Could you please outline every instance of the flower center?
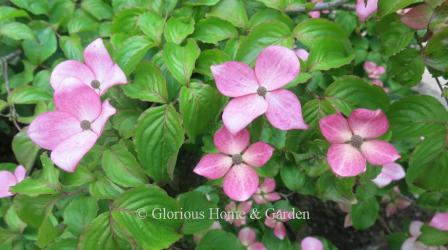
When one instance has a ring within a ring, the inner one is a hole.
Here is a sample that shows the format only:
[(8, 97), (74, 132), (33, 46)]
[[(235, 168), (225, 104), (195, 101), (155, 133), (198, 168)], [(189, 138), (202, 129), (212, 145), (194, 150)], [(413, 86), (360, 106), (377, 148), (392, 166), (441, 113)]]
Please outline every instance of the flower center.
[(92, 80), (91, 83), (92, 88), (97, 89), (99, 89), (101, 84), (98, 80)]
[(243, 160), (241, 155), (239, 154), (234, 154), (236, 155), (232, 155), (232, 164), (234, 165), (238, 165), (244, 162), (243, 161)]
[(257, 94), (260, 96), (265, 97), (265, 96), (267, 93), (267, 89), (265, 87), (261, 86), (257, 89)]
[(357, 135), (353, 135), (349, 143), (354, 147), (356, 148), (360, 148), (363, 142), (363, 138), (361, 136)]
[(91, 128), (91, 122), (86, 120), (82, 120), (84, 121), (81, 121), (80, 125), (83, 130), (90, 130)]

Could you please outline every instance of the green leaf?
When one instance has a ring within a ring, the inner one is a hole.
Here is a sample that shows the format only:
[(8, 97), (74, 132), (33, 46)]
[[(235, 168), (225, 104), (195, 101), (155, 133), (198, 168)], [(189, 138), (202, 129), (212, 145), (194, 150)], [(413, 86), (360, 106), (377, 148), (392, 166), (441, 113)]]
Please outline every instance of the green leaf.
[(122, 87), (126, 95), (131, 98), (138, 99), (144, 101), (160, 103), (167, 103), (168, 99), (168, 92), (165, 78), (159, 68), (155, 64), (145, 61), (139, 64), (135, 72), (135, 76), (134, 81), (127, 85)]
[(135, 131), (135, 127), (139, 116), (140, 116), (141, 112), (140, 110), (128, 109), (120, 109), (117, 114), (113, 115), (111, 119), (113, 127), (119, 132), (120, 136), (124, 139), (130, 138), (130, 137), (134, 136)]
[(99, 27), (99, 23), (92, 17), (83, 10), (81, 9), (77, 9), (74, 14), (70, 18), (67, 24), (67, 28), (70, 34), (78, 33), (83, 32), (87, 32), (91, 31), (98, 32)]
[(209, 85), (193, 82), (187, 87), (183, 86), (180, 92), (179, 101), (179, 109), (182, 116), (184, 126), (188, 136), (194, 143), (197, 137), (197, 136), (209, 132), (210, 128), (215, 124), (219, 116), (224, 103), (226, 102), (226, 98), (220, 94), (217, 90)]
[(291, 246), (291, 241), (287, 238), (281, 240), (275, 236), (273, 232), (268, 230), (267, 229), (264, 233), (262, 243), (263, 241), (263, 243), (267, 249), (284, 250), (292, 250), (294, 249), (292, 245)]
[(194, 68), (195, 67), (195, 63), (200, 54), (200, 50), (195, 41), (190, 38), (185, 46), (181, 46), (174, 43), (166, 43), (163, 52), (163, 58), (166, 65), (169, 71), (179, 83), (184, 84), (188, 84)]
[(0, 21), (3, 21), (13, 19), (19, 17), (29, 17), (26, 11), (22, 10), (7, 6), (0, 6)]
[(380, 0), (378, 4), (378, 15), (381, 17), (385, 16), (389, 14), (394, 13), (399, 10), (404, 8), (412, 4), (423, 2), (423, 0), (396, 0), (392, 1), (384, 0)]
[(71, 59), (81, 61), (83, 60), (83, 49), (80, 38), (81, 37), (74, 35), (70, 36), (63, 36), (59, 37), (59, 44), (64, 54), (67, 59)]
[(11, 2), (15, 5), (32, 13), (36, 15), (48, 14), (49, 6), (49, 2), (46, 0), (11, 0)]
[(251, 32), (245, 37), (241, 41), (240, 47), (237, 53), (236, 60), (245, 62), (249, 64), (253, 63), (260, 52), (266, 47), (273, 44), (277, 45), (281, 45), (287, 47), (292, 47), (293, 41), (290, 28), (285, 24), (281, 22), (277, 21), (273, 21), (268, 23), (263, 23), (253, 28)]
[(311, 47), (317, 39), (325, 39), (329, 38), (338, 39), (348, 38), (348, 33), (342, 27), (335, 23), (326, 19), (322, 19), (318, 18), (319, 19), (308, 19), (300, 23), (294, 28), (293, 35), (302, 43), (307, 47)]
[(152, 39), (157, 46), (161, 43), (161, 36), (163, 32), (165, 23), (165, 21), (162, 17), (157, 14), (153, 12), (149, 11), (142, 14), (138, 20), (138, 25), (144, 34), (151, 39)]
[(38, 246), (43, 249), (59, 235), (59, 231), (60, 231), (57, 227), (58, 223), (57, 219), (49, 212), (46, 216), (38, 230), (37, 239), (37, 246)]
[(223, 63), (231, 60), (231, 58), (228, 54), (221, 50), (217, 49), (209, 49), (211, 50), (206, 50), (202, 51), (202, 52), (197, 60), (195, 71), (201, 74), (211, 77), (212, 75), (210, 68), (213, 65), (215, 65)]
[(151, 48), (155, 45), (152, 40), (146, 37), (142, 36), (134, 36), (128, 38), (121, 47), (117, 50), (115, 59), (127, 75), (131, 74), (140, 63), (150, 48)]
[[(112, 22), (112, 32), (113, 34), (120, 33), (124, 33), (128, 36), (132, 36), (136, 35), (140, 33), (139, 23), (140, 15), (142, 15), (145, 11), (144, 9), (138, 8), (134, 8), (130, 9), (127, 9), (119, 12), (115, 14), (115, 15)], [(123, 27), (127, 27), (124, 30)]]
[(243, 28), (247, 27), (248, 19), (245, 7), (244, 1), (240, 0), (221, 0), (218, 4), (213, 7), (207, 14), (207, 16), (211, 16), (219, 18), (227, 21), (231, 23), (237, 27)]
[(281, 178), (283, 182), (285, 185), (289, 190), (298, 192), (303, 186), (305, 184), (306, 174), (302, 171), (296, 166), (292, 165), (287, 165), (282, 168), (280, 172)]
[(185, 18), (171, 17), (167, 22), (164, 31), (164, 36), (167, 42), (171, 42), (176, 44), (180, 44), (186, 37), (194, 32), (194, 26), (195, 22), (194, 19), (190, 18)]
[(33, 197), (41, 195), (50, 194), (56, 194), (59, 192), (40, 179), (33, 179), (29, 178), (24, 180), (13, 187), (12, 186), (12, 191), (15, 193), (27, 195)]
[(370, 227), (374, 224), (377, 219), (379, 215), (379, 210), (380, 208), (378, 203), (375, 198), (371, 198), (373, 199), (369, 199), (358, 202), (358, 203), (353, 205), (351, 210), (353, 226), (358, 230), (362, 230), (366, 229)]
[(350, 63), (354, 58), (353, 51), (349, 40), (345, 39), (337, 38), (339, 39), (331, 38), (320, 38), (322, 39), (315, 40), (311, 48), (310, 54), (307, 63), (311, 71), (322, 70), (328, 70), (333, 68), (337, 68)]
[(9, 207), (5, 214), (3, 218), (9, 229), (16, 232), (20, 232), (19, 233), (23, 231), (27, 225), (22, 221), (20, 219), (18, 216), (14, 206), (10, 206), (12, 207)]
[(448, 232), (439, 230), (430, 226), (426, 225), (423, 225), (421, 229), (421, 234), (418, 238), (418, 240), (427, 246), (440, 246), (448, 244)]
[(98, 20), (112, 19), (113, 13), (111, 6), (101, 0), (83, 0), (81, 6), (84, 10), (93, 16)]
[(78, 245), (79, 249), (86, 250), (100, 249), (104, 249), (119, 250), (118, 243), (116, 240), (117, 238), (113, 229), (111, 222), (110, 223), (111, 217), (109, 211), (101, 214), (91, 222), (81, 236)]
[(184, 132), (181, 124), (182, 122), (180, 116), (171, 105), (164, 105), (158, 107), (150, 108), (143, 113), (139, 119), (137, 125), (135, 137), (135, 144), (138, 157), (146, 172), (157, 182), (168, 181), (173, 172), (178, 152), (184, 140)]
[(418, 50), (412, 49), (407, 49), (390, 58), (388, 62), (387, 69), (387, 75), (392, 79), (403, 85), (410, 86), (414, 86), (420, 83), (425, 69), (425, 65), (421, 56)]
[(167, 195), (165, 191), (155, 186), (143, 186), (141, 187), (132, 189), (124, 193), (114, 201), (114, 209), (111, 214), (114, 220), (127, 234), (132, 236), (141, 248), (151, 250), (156, 250), (168, 248), (173, 243), (182, 237), (178, 232), (183, 222), (179, 219), (171, 219), (160, 217), (162, 209), (168, 212), (173, 212), (180, 211), (180, 207), (175, 200)]
[(99, 199), (114, 199), (124, 191), (121, 187), (117, 185), (107, 178), (107, 177), (101, 175), (96, 178), (95, 182), (90, 183), (89, 187), (89, 191), (92, 196)]
[(35, 104), (41, 101), (51, 101), (52, 99), (51, 93), (37, 87), (24, 85), (18, 88), (14, 89), (8, 97), (8, 102), (12, 104)]
[(439, 70), (443, 72), (448, 72), (448, 58), (447, 54), (448, 52), (448, 30), (445, 29), (435, 34), (430, 40), (423, 53), (425, 62), (426, 64), (435, 69)]
[[(353, 76), (345, 76), (339, 78), (335, 81), (327, 88), (325, 92), (325, 96), (331, 97), (328, 100), (332, 102), (341, 108), (341, 105), (348, 104), (353, 108), (356, 107), (360, 107), (372, 109), (377, 109), (379, 108), (385, 110), (389, 107), (389, 99), (386, 93), (382, 89), (375, 86), (372, 86), (363, 80), (357, 77)], [(337, 101), (342, 101), (342, 103), (338, 103)]]
[(196, 250), (226, 250), (230, 249), (235, 250), (243, 250), (244, 248), (241, 244), (239, 240), (232, 234), (228, 232), (221, 230), (211, 230), (204, 236), (197, 246)]
[(37, 27), (36, 32), (37, 40), (25, 40), (22, 44), (23, 49), (25, 54), (30, 61), (36, 65), (40, 64), (46, 60), (57, 51), (57, 41), (55, 31), (50, 27)]
[(39, 150), (39, 147), (32, 142), (25, 131), (21, 131), (14, 136), (12, 143), (12, 149), (16, 158), (18, 162), (26, 168), (29, 169), (33, 166)]
[(128, 151), (126, 147), (120, 144), (116, 144), (109, 149), (104, 152), (102, 158), (102, 166), (107, 177), (115, 183), (124, 187), (135, 187), (139, 185), (144, 184), (147, 182), (144, 172), (140, 165), (132, 153)]
[(293, 28), (294, 26), (294, 22), (289, 16), (282, 12), (272, 9), (268, 8), (263, 10), (258, 11), (253, 15), (251, 17), (249, 23), (249, 27), (252, 28), (263, 23), (274, 21), (279, 21), (287, 25), (288, 27)]
[(197, 6), (212, 6), (218, 3), (221, 0), (184, 0), (182, 3), (186, 5)]
[(68, 226), (68, 228), (71, 232), (75, 234), (79, 234), (83, 231), (84, 227), (88, 225), (96, 216), (98, 209), (97, 201), (95, 198), (84, 196), (79, 196), (72, 199), (65, 209), (63, 214), (64, 224)]
[(376, 26), (376, 33), (380, 40), (381, 48), (387, 58), (403, 50), (409, 45), (412, 40), (415, 32), (403, 24), (397, 14), (392, 14), (385, 17), (378, 22)]
[(205, 230), (211, 227), (214, 221), (210, 212), (213, 209), (217, 209), (217, 202), (209, 201), (204, 193), (197, 191), (193, 191), (183, 194), (178, 197), (180, 205), (186, 213), (194, 214), (198, 214), (200, 216), (193, 216), (189, 219), (185, 219), (182, 230), (183, 234), (194, 234)]
[(392, 104), (387, 114), (389, 119), (394, 139), (419, 138), (422, 136), (427, 137), (433, 135), (443, 137), (445, 133), (445, 123), (448, 122), (448, 112), (434, 97), (419, 95), (414, 96), (408, 96)]
[(238, 32), (234, 26), (228, 22), (214, 17), (209, 18), (200, 20), (196, 25), (196, 29), (193, 35), (194, 38), (205, 43), (209, 43), (216, 44), (221, 41), (226, 39), (233, 38), (238, 36)]
[(284, 10), (291, 1), (292, 0), (255, 0), (262, 3), (266, 5), (267, 7), (279, 10)]
[(16, 22), (12, 22), (3, 25), (0, 28), (0, 34), (1, 36), (5, 36), (16, 40), (31, 40), (35, 39), (34, 33), (32, 31), (27, 25), (20, 23)]
[(56, 196), (52, 195), (43, 195), (35, 197), (32, 197), (24, 195), (17, 195), (14, 199), (14, 206), (20, 219), (27, 224), (32, 227), (37, 228), (41, 225), (46, 216), (53, 208)]

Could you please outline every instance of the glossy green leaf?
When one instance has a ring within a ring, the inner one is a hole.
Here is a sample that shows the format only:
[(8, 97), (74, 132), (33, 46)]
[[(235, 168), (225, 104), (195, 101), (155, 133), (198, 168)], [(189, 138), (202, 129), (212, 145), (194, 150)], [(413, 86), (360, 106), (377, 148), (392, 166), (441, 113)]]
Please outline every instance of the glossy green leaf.
[(211, 16), (216, 17), (229, 22), (233, 24), (234, 26), (242, 28), (246, 27), (248, 23), (248, 19), (245, 7), (244, 1), (240, 0), (220, 0), (218, 4), (214, 6), (207, 14), (207, 16)]
[(191, 216), (191, 218), (185, 219), (182, 229), (183, 234), (194, 234), (210, 228), (214, 221), (211, 213), (210, 212), (213, 208), (216, 212), (217, 206), (216, 202), (210, 201), (204, 193), (197, 191), (194, 191), (182, 194), (178, 197), (180, 204), (184, 211), (189, 213), (195, 216)]
[(196, 29), (193, 35), (194, 38), (202, 42), (216, 44), (221, 41), (227, 39), (236, 37), (238, 35), (238, 31), (228, 22), (214, 17), (201, 20), (196, 24)]
[(402, 23), (400, 19), (397, 14), (392, 14), (385, 17), (378, 22), (376, 26), (376, 33), (380, 40), (381, 48), (387, 58), (403, 50), (409, 45), (412, 40), (414, 35), (414, 31)]
[(0, 28), (0, 36), (4, 36), (17, 40), (27, 40), (25, 39), (31, 40), (35, 39), (34, 33), (32, 31), (28, 26), (22, 23), (15, 22), (11, 22), (3, 25)]
[(97, 200), (94, 198), (86, 196), (79, 196), (72, 199), (65, 209), (63, 214), (64, 224), (67, 225), (69, 230), (74, 233), (77, 234), (81, 233), (86, 226), (95, 218), (98, 210)]
[(200, 50), (195, 41), (190, 38), (185, 45), (181, 46), (174, 43), (166, 43), (163, 52), (163, 58), (166, 65), (169, 71), (178, 82), (182, 84), (187, 84), (190, 80), (196, 61), (200, 54)]
[(134, 36), (127, 39), (121, 47), (117, 49), (116, 55), (116, 59), (118, 63), (124, 71), (124, 72), (128, 74), (132, 73), (135, 69), (140, 63), (140, 62), (145, 56), (149, 49), (155, 45), (152, 40), (146, 37), (142, 36)]
[(146, 12), (142, 14), (138, 20), (138, 25), (144, 34), (154, 41), (155, 44), (158, 45), (161, 43), (161, 37), (164, 29), (165, 21), (162, 17), (157, 14), (153, 12)]
[(309, 19), (302, 22), (297, 25), (294, 29), (293, 33), (296, 38), (307, 47), (311, 47), (317, 39), (323, 39), (330, 38), (337, 39), (348, 38), (347, 32), (340, 26), (336, 23), (333, 22), (326, 19), (322, 19), (318, 18), (319, 19)]
[(205, 235), (199, 243), (196, 249), (199, 250), (211, 250), (209, 249), (218, 250), (227, 250), (229, 249), (240, 250), (244, 249), (240, 242), (236, 236), (228, 232), (220, 230), (211, 230)]
[(384, 0), (380, 0), (382, 1), (378, 1), (378, 14), (381, 18), (382, 17), (395, 12), (401, 9), (403, 9), (407, 7), (412, 4), (423, 2), (423, 0), (396, 0), (392, 1)]
[(352, 205), (351, 214), (353, 225), (356, 229), (361, 230), (366, 229), (370, 227), (374, 224), (377, 219), (379, 215), (379, 205), (375, 198), (374, 198), (366, 200), (362, 201), (361, 201), (356, 204)]
[(353, 51), (349, 40), (345, 39), (337, 38), (339, 39), (331, 38), (320, 38), (322, 39), (315, 40), (312, 45), (307, 64), (311, 71), (322, 70), (328, 70), (333, 68), (337, 68), (350, 63), (354, 58)]
[(32, 167), (34, 163), (37, 156), (38, 150), (39, 152), (39, 147), (32, 142), (29, 138), (25, 131), (21, 131), (14, 136), (12, 144), (12, 149), (17, 160), (17, 161), (28, 169)]
[(176, 44), (180, 44), (186, 37), (194, 32), (194, 26), (195, 22), (194, 19), (190, 18), (183, 18), (171, 17), (167, 22), (165, 26), (164, 32), (164, 36), (167, 42), (171, 42)]
[(448, 55), (447, 57), (448, 49), (448, 30), (446, 29), (436, 34), (432, 37), (424, 51), (424, 59), (426, 64), (433, 68), (444, 72), (448, 72)]
[(37, 40), (25, 40), (22, 44), (23, 49), (25, 54), (30, 61), (36, 65), (40, 64), (46, 60), (57, 51), (57, 42), (56, 35), (54, 31), (51, 27), (36, 27), (36, 34)]
[(387, 67), (387, 73), (389, 77), (400, 84), (410, 86), (414, 86), (420, 83), (425, 69), (425, 65), (419, 51), (412, 49), (407, 49), (390, 58)]

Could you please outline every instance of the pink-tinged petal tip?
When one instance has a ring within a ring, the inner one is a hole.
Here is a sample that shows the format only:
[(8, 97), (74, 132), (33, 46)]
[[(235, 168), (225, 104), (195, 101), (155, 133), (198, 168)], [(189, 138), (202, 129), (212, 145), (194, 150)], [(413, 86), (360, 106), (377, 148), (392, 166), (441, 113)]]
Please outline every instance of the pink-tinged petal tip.
[(224, 178), (224, 182), (223, 186), (225, 194), (232, 199), (238, 201), (244, 201), (250, 198), (255, 192), (258, 186), (259, 178), (256, 172), (253, 168), (248, 166), (244, 164), (239, 164), (241, 165), (236, 165), (232, 167), (230, 171), (226, 174)]
[(275, 127), (281, 130), (286, 130), (299, 129), (303, 130), (308, 129), (308, 126), (303, 119), (301, 107), (299, 100), (295, 94), (288, 90), (281, 89), (270, 92), (266, 95), (266, 100), (268, 103), (268, 107), (266, 112), (266, 116), (269, 122)]
[(274, 152), (274, 148), (267, 144), (263, 142), (257, 142), (253, 144), (249, 146), (249, 147), (244, 153), (242, 157), (244, 162), (252, 166), (256, 167), (260, 167), (266, 164), (272, 156), (273, 152)]
[(334, 114), (325, 117), (319, 120), (319, 124), (322, 135), (331, 143), (344, 143), (349, 141), (353, 135), (348, 124), (347, 120), (340, 114)]
[(240, 97), (245, 95), (252, 94), (256, 93), (259, 86), (253, 70), (247, 65), (243, 63), (231, 61), (218, 65), (211, 65), (211, 71), (213, 75), (218, 89), (223, 95), (231, 97)]
[(430, 222), (430, 226), (438, 229), (444, 231), (448, 231), (448, 213), (444, 212), (446, 213), (436, 213), (433, 217)]
[(371, 139), (376, 138), (386, 133), (389, 128), (389, 124), (388, 120), (386, 116), (382, 110), (356, 109), (350, 115), (348, 119), (349, 126), (354, 134), (360, 136), (365, 139)]
[(318, 239), (314, 237), (309, 237), (311, 236), (304, 238), (301, 242), (301, 250), (323, 250), (324, 248), (324, 247), (321, 241)]
[(397, 151), (393, 145), (387, 142), (378, 140), (369, 140), (371, 141), (366, 141), (362, 143), (360, 149), (363, 155), (371, 165), (383, 165), (394, 162), (400, 158), (400, 154)]
[(207, 154), (202, 158), (193, 171), (197, 174), (205, 177), (209, 179), (217, 179), (223, 177), (229, 170), (232, 165), (232, 161), (231, 157), (221, 154)]
[(355, 148), (349, 144), (332, 144), (329, 149), (327, 155), (327, 159), (330, 167), (335, 174), (342, 177), (347, 177), (356, 176), (366, 171), (366, 160), (359, 150)]
[(268, 104), (263, 97), (255, 94), (234, 98), (229, 102), (225, 108), (222, 116), (223, 122), (226, 128), (233, 134), (237, 133), (246, 127), (254, 120), (261, 115), (265, 113), (268, 108)]
[(246, 228), (241, 229), (238, 235), (238, 237), (242, 245), (246, 246), (246, 247), (250, 245), (256, 241), (256, 234), (254, 230), (248, 227), (244, 227)]
[(377, 11), (378, 7), (378, 0), (361, 0), (357, 0), (356, 5), (356, 13), (359, 18), (362, 22), (366, 21), (369, 17)]
[(250, 137), (248, 129), (244, 129), (233, 135), (226, 127), (221, 127), (216, 133), (214, 137), (214, 143), (216, 147), (220, 152), (231, 155), (240, 154), (246, 149), (250, 141)]

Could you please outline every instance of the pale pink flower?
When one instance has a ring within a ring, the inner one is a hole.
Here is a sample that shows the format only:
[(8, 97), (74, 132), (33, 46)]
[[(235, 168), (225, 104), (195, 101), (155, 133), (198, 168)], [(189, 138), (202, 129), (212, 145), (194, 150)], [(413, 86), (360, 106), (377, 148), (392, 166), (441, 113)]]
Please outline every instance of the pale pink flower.
[(97, 39), (87, 46), (84, 51), (84, 63), (74, 60), (68, 60), (61, 63), (56, 66), (51, 75), (50, 82), (52, 86), (56, 91), (66, 86), (64, 85), (72, 83), (63, 81), (68, 78), (75, 78), (84, 84), (94, 89), (100, 95), (104, 94), (106, 90), (115, 85), (120, 85), (127, 84), (127, 80), (125, 75), (121, 68), (116, 64), (114, 62), (110, 56), (103, 43), (102, 39)]
[(317, 238), (308, 236), (301, 241), (301, 250), (323, 250), (324, 248), (324, 247), (321, 241)]
[(360, 21), (364, 22), (365, 21), (373, 14), (377, 11), (378, 7), (378, 0), (361, 0), (357, 0), (356, 5), (356, 13), (360, 20)]
[(448, 214), (446, 211), (445, 213), (439, 212), (434, 215), (430, 222), (430, 226), (438, 229), (444, 231), (448, 231)]
[(301, 105), (296, 95), (292, 92), (281, 88), (296, 78), (300, 70), (300, 63), (294, 51), (284, 47), (278, 46), (269, 46), (260, 53), (256, 61), (256, 65), (254, 70), (244, 63), (233, 61), (211, 66), (211, 70), (214, 76), (218, 90), (224, 95), (232, 98), (225, 108), (222, 116), (224, 124), (229, 131), (234, 134), (242, 130), (258, 117), (265, 114), (269, 122), (275, 127), (282, 130), (299, 129), (307, 129), (308, 127), (302, 118)]
[[(321, 12), (319, 11), (311, 11), (307, 14), (312, 18), (319, 18), (321, 14)], [(319, 3), (323, 2), (323, 0), (311, 0), (311, 2), (316, 4)]]
[(243, 225), (246, 225), (246, 215), (248, 214), (252, 207), (252, 201), (248, 201), (239, 203), (238, 205), (233, 201), (230, 202), (230, 203), (225, 206), (226, 215), (225, 219), (229, 224), (233, 224), (234, 226), (239, 227)]
[(32, 122), (27, 131), (31, 140), (44, 149), (51, 150), (51, 159), (60, 168), (68, 172), (74, 172), (79, 162), (84, 156), (94, 145), (102, 133), (105, 125), (108, 120), (116, 111), (107, 100), (102, 103), (100, 97), (90, 88), (79, 82), (79, 80), (74, 78), (69, 78), (64, 81), (65, 87), (56, 92), (54, 96), (54, 100), (56, 111), (44, 113), (40, 115)]
[(223, 185), (224, 191), (231, 199), (238, 201), (244, 201), (250, 198), (256, 192), (259, 182), (259, 178), (255, 168), (262, 167), (271, 158), (274, 149), (269, 145), (263, 142), (257, 142), (249, 146), (250, 141), (250, 136), (248, 130), (244, 129), (236, 134), (231, 134), (224, 126), (217, 131), (214, 137), (214, 144), (220, 153), (207, 154), (202, 158), (193, 171), (197, 174), (205, 177), (209, 179), (218, 179), (224, 177), (224, 181)]
[(344, 177), (355, 176), (366, 171), (366, 161), (373, 165), (384, 165), (395, 161), (401, 157), (392, 144), (375, 138), (382, 136), (389, 130), (389, 123), (387, 118), (381, 110), (356, 109), (350, 115), (348, 119), (338, 113), (322, 118), (319, 122), (321, 132), (330, 144), (330, 147), (327, 153), (327, 160), (332, 170), (336, 175)]
[(385, 68), (382, 66), (380, 66), (375, 63), (370, 61), (366, 61), (363, 66), (364, 66), (364, 69), (368, 75), (370, 79), (374, 80), (375, 79), (379, 79), (385, 72)]
[(274, 234), (277, 238), (282, 240), (285, 238), (286, 234), (286, 228), (284, 224), (285, 222), (289, 221), (292, 217), (293, 216), (291, 212), (287, 211), (279, 210), (266, 217), (264, 224), (268, 227), (274, 229)]
[(264, 204), (270, 202), (276, 201), (282, 198), (280, 196), (278, 193), (274, 192), (276, 185), (276, 183), (274, 179), (270, 178), (265, 178), (264, 182), (260, 185), (253, 196), (254, 201), (258, 204)]
[(405, 176), (405, 172), (401, 165), (400, 165), (396, 163), (390, 163), (383, 165), (380, 173), (373, 181), (377, 186), (381, 188), (386, 186), (390, 184), (392, 181), (396, 181), (404, 178)]
[(305, 49), (297, 49), (295, 52), (298, 58), (302, 60), (303, 61), (307, 61), (309, 56), (308, 50), (307, 52)]
[(401, 250), (446, 250), (446, 248), (442, 246), (427, 246), (421, 242), (417, 240), (418, 238), (421, 234), (421, 228), (424, 224), (420, 221), (412, 221), (410, 225), (410, 229), (409, 229), (411, 237), (404, 241), (401, 247)]
[(243, 246), (247, 247), (248, 250), (266, 250), (266, 247), (262, 244), (264, 243), (258, 242), (256, 240), (256, 232), (252, 229), (248, 227), (244, 227), (246, 228), (241, 229), (238, 235), (238, 237), (240, 241)]
[(25, 179), (26, 171), (26, 169), (21, 165), (20, 165), (12, 172), (5, 170), (0, 171), (0, 198), (2, 198), (9, 197), (15, 195), (9, 189), (19, 183)]

